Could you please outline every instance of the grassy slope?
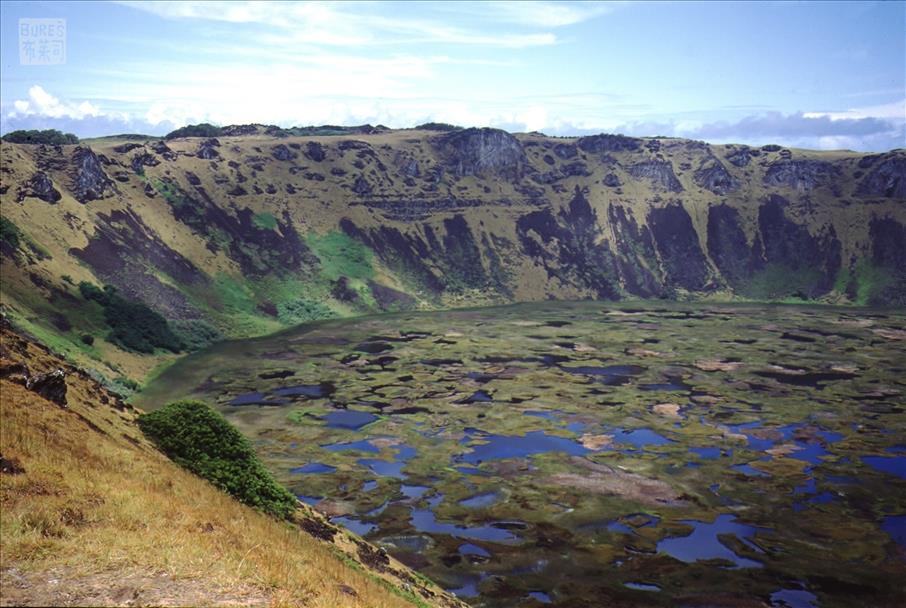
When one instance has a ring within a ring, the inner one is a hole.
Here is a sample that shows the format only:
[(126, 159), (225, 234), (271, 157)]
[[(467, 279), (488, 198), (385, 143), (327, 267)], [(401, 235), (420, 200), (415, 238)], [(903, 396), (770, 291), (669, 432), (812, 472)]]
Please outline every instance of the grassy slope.
[[(379, 310), (366, 282), (372, 280), (414, 295), (422, 308), (496, 304), (507, 300), (584, 299), (593, 293), (569, 284), (517, 250), (496, 252), (513, 276), (511, 297), (475, 288), (430, 295), (400, 269), (385, 267), (370, 250), (342, 235), (338, 222), (347, 217), (364, 229), (387, 227), (423, 237), (426, 224), (442, 237), (447, 213), (437, 213), (416, 222), (402, 222), (359, 203), (362, 199), (439, 201), (450, 199), (516, 202), (513, 206), (489, 204), (460, 209), (477, 239), (499, 237), (518, 244), (515, 220), (531, 210), (513, 184), (497, 177), (452, 179), (448, 174), (432, 191), (423, 177), (443, 161), (429, 139), (439, 134), (414, 129), (369, 135), (276, 138), (259, 135), (220, 138), (219, 159), (213, 162), (193, 156), (202, 139), (188, 138), (166, 142), (179, 158), (133, 172), (129, 162), (140, 150), (117, 152), (122, 139), (104, 138), (90, 141), (91, 148), (109, 160), (104, 169), (115, 181), (118, 194), (82, 205), (72, 197), (69, 159), (73, 146), (63, 146), (61, 154), (33, 146), (2, 144), (4, 181), (9, 186), (2, 198), (2, 213), (49, 256), (25, 255), (18, 265), (3, 257), (2, 307), (15, 322), (78, 363), (98, 370), (108, 379), (123, 377), (140, 380), (174, 357), (162, 352), (149, 357), (123, 351), (104, 340), (106, 328), (80, 310), (74, 285), (81, 281), (102, 282), (71, 250), (85, 248), (106, 215), (128, 209), (169, 248), (187, 258), (212, 282), (191, 288), (152, 268), (156, 278), (180, 292), (228, 337), (261, 335), (304, 321), (331, 316), (350, 316)], [(692, 177), (707, 153), (684, 140), (660, 138), (660, 151), (613, 152), (616, 164), (587, 153), (588, 176), (570, 176), (541, 189), (555, 211), (568, 203), (576, 187), (583, 189), (598, 218), (601, 239), (616, 240), (607, 218), (610, 204), (622, 206), (642, 226), (650, 209), (680, 199), (690, 215), (706, 256), (708, 207), (722, 201), (739, 211), (748, 240), (753, 240), (760, 200), (775, 192), (793, 202), (785, 213), (817, 235), (832, 225), (841, 241), (842, 272), (863, 278), (855, 301), (862, 303), (887, 279), (866, 266), (869, 219), (886, 215), (906, 223), (906, 208), (892, 200), (859, 200), (855, 195), (860, 155), (843, 151), (791, 150), (794, 159), (833, 161), (842, 171), (839, 197), (824, 185), (809, 193), (763, 185), (766, 167), (782, 158), (779, 152), (766, 152), (744, 169), (723, 162), (743, 188), (721, 197), (700, 188)], [(247, 207), (257, 229), (271, 230), (287, 217), (320, 264), (291, 273), (275, 272), (257, 278), (248, 275), (220, 244), (228, 242), (222, 234), (203, 236), (173, 216), (174, 186), (198, 198), (186, 172), (196, 174), (208, 196), (230, 215)], [(648, 180), (632, 178), (626, 169), (637, 162), (661, 157), (670, 161), (685, 191), (675, 194), (656, 189)], [(54, 206), (33, 197), (17, 202), (18, 188), (40, 169), (49, 174), (63, 198)], [(791, 274), (782, 268), (753, 277), (748, 298), (771, 299), (790, 290)], [(539, 172), (552, 170), (545, 160), (554, 145), (577, 140), (518, 134), (530, 165)], [(332, 292), (333, 283), (342, 276), (361, 297), (357, 304), (340, 301)], [(309, 142), (320, 143), (328, 153), (326, 159), (315, 163), (303, 155)], [(407, 184), (401, 171), (408, 160), (418, 161), (422, 176)], [(293, 146), (294, 161), (278, 161), (270, 155), (276, 145)], [(357, 176), (365, 176), (374, 191), (364, 198), (352, 192)], [(845, 276), (825, 300), (847, 303)], [(74, 327), (62, 331), (51, 323), (53, 313), (65, 314)], [(602, 185), (603, 178), (613, 171), (624, 185), (619, 191)], [(371, 151), (341, 150), (341, 142), (366, 141)], [(454, 270), (437, 268), (434, 259), (426, 263), (455, 284)], [(731, 147), (714, 145), (709, 152), (724, 160)], [(740, 297), (725, 288), (707, 297), (730, 299)], [(84, 332), (96, 338), (90, 348), (79, 341)], [(249, 193), (241, 197), (229, 193), (239, 184)], [(305, 177), (312, 172), (324, 178), (320, 181)], [(38, 284), (49, 285), (63, 294), (53, 293)], [(483, 265), (491, 266), (482, 246)], [(572, 161), (557, 160), (554, 169)], [(538, 186), (526, 177), (522, 185)]]
[[(121, 403), (98, 384), (40, 347), (3, 327), (1, 369), (15, 361), (26, 362), (32, 374), (62, 367), (67, 370), (68, 407), (61, 407), (7, 379), (0, 380), (0, 450), (4, 459), (17, 461), (25, 473), (0, 475), (2, 557), (0, 564), (2, 605), (43, 605), (67, 603), (97, 605), (131, 603), (181, 605), (239, 604), (243, 605), (354, 606), (461, 605), (435, 587), (426, 587), (426, 594), (437, 594), (432, 601), (409, 602), (415, 597), (404, 586), (419, 592), (423, 583), (395, 561), (389, 564), (410, 582), (361, 564), (355, 537), (341, 531), (333, 543), (317, 540), (293, 525), (275, 521), (243, 505), (167, 460), (144, 439), (135, 423), (138, 411)], [(301, 504), (297, 521), (321, 517)]]

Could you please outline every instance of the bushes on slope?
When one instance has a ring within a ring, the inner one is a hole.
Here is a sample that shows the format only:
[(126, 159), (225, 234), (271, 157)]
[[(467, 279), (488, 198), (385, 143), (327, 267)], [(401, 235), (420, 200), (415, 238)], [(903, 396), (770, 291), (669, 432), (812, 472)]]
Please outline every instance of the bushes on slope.
[(167, 134), (164, 139), (168, 140), (185, 137), (218, 137), (222, 135), (223, 129), (208, 123), (201, 123), (196, 125), (188, 125), (177, 129)]
[(79, 143), (79, 138), (75, 135), (71, 133), (63, 133), (55, 129), (49, 129), (45, 130), (18, 130), (9, 132), (2, 137), (3, 140), (11, 143), (57, 145), (75, 144)]
[(9, 252), (11, 253), (18, 249), (20, 242), (20, 233), (17, 226), (5, 217), (0, 216), (0, 245), (4, 245), (3, 249), (4, 251), (8, 248)]
[(273, 478), (256, 456), (249, 441), (219, 413), (200, 401), (186, 400), (171, 403), (161, 409), (141, 416), (138, 421), (141, 429), (167, 456), (188, 470), (206, 479), (244, 503), (280, 518), (286, 518), (296, 509), (297, 499)]
[(101, 289), (87, 282), (81, 282), (78, 287), (85, 300), (94, 301), (103, 306), (105, 321), (111, 328), (110, 341), (126, 349), (146, 353), (153, 353), (155, 348), (161, 348), (178, 353), (183, 347), (182, 342), (172, 330), (165, 318), (141, 302), (131, 302), (120, 296), (113, 286), (108, 285)]

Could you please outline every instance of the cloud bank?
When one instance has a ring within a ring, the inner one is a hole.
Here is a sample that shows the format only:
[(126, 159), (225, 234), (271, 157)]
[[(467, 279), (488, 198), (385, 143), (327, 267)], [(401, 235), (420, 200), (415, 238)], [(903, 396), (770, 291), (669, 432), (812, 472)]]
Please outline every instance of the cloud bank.
[(252, 112), (241, 98), (243, 111), (223, 103), (211, 110), (198, 103), (158, 101), (135, 112), (106, 110), (102, 101), (59, 99), (37, 84), (29, 88), (27, 99), (16, 100), (2, 111), (2, 131), (32, 128), (56, 128), (86, 137), (128, 132), (160, 135), (185, 124), (206, 121), (221, 125), (252, 122), (293, 126), (316, 124), (384, 124), (397, 128), (410, 127), (425, 121), (441, 121), (470, 126), (490, 126), (515, 131), (541, 131), (549, 134), (566, 136), (605, 132), (615, 132), (638, 136), (669, 136), (703, 140), (715, 143), (741, 143), (755, 145), (771, 143), (804, 148), (879, 151), (906, 146), (906, 100), (881, 106), (820, 112), (798, 112), (790, 114), (771, 112), (749, 115), (734, 121), (698, 122), (694, 121), (642, 120), (596, 126), (592, 117), (582, 122), (562, 113), (564, 98), (558, 98), (550, 108), (538, 100), (529, 100), (524, 106), (502, 109), (496, 104), (470, 103), (419, 98), (382, 101), (352, 99), (339, 103), (323, 100), (306, 103), (303, 112), (294, 104), (253, 105)]

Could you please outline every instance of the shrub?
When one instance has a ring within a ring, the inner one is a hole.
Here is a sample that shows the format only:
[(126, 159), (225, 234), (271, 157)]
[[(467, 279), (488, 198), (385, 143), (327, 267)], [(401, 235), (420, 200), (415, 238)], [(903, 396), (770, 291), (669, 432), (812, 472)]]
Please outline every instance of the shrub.
[(204, 478), (244, 503), (279, 518), (287, 518), (295, 510), (297, 502), (294, 496), (274, 479), (256, 456), (249, 441), (219, 413), (199, 401), (186, 400), (170, 403), (161, 409), (141, 416), (138, 421), (141, 429), (169, 458), (190, 471)]
[(428, 122), (416, 126), (415, 129), (422, 130), (440, 131), (447, 132), (461, 130), (462, 127), (447, 123), (437, 122)]
[(303, 298), (283, 303), (278, 305), (278, 317), (281, 322), (288, 324), (296, 324), (336, 317), (336, 313), (326, 305), (317, 301)]
[(130, 378), (123, 376), (119, 376), (113, 380), (113, 383), (118, 386), (120, 386), (130, 391), (137, 391), (140, 387), (138, 382)]
[(187, 350), (192, 351), (199, 350), (217, 342), (223, 340), (223, 334), (215, 327), (206, 321), (199, 319), (194, 319), (190, 320), (175, 320), (170, 323), (173, 331), (178, 337)]
[(52, 129), (45, 130), (18, 130), (10, 132), (2, 137), (3, 140), (11, 143), (56, 145), (75, 144), (79, 143), (78, 137), (71, 133), (63, 133), (58, 130)]
[(188, 125), (168, 133), (164, 138), (168, 140), (185, 137), (217, 137), (222, 135), (223, 129), (208, 123), (202, 123), (195, 125)]
[(15, 251), (20, 246), (20, 233), (18, 228), (13, 222), (2, 216), (0, 216), (0, 242), (8, 247), (11, 251)]
[(93, 336), (89, 334), (83, 334), (80, 338), (83, 344), (90, 346), (94, 344), (94, 340), (95, 340)]
[(105, 320), (112, 330), (109, 340), (125, 349), (145, 353), (153, 353), (156, 346), (174, 352), (179, 352), (183, 347), (182, 343), (169, 326), (165, 318), (141, 302), (130, 302), (119, 295), (115, 287), (108, 285), (101, 289), (87, 282), (80, 282), (79, 288), (82, 295), (86, 300), (98, 302), (103, 308)]

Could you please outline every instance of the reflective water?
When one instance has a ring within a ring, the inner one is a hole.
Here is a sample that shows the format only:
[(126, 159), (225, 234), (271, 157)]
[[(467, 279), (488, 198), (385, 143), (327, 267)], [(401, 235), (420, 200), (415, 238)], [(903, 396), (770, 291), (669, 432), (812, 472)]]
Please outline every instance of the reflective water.
[(736, 568), (762, 568), (762, 563), (738, 555), (720, 541), (717, 535), (732, 534), (754, 551), (761, 552), (757, 547), (746, 540), (761, 530), (757, 527), (739, 523), (733, 515), (721, 514), (711, 523), (689, 520), (681, 522), (694, 527), (693, 532), (689, 536), (668, 538), (657, 542), (657, 551), (666, 553), (683, 562), (692, 562), (711, 559), (722, 559), (733, 563)]
[(522, 457), (549, 452), (561, 452), (573, 455), (582, 455), (591, 451), (573, 439), (551, 435), (544, 431), (531, 431), (522, 436), (493, 435), (493, 434), (476, 436), (475, 440), (483, 443), (471, 446), (471, 451), (458, 457), (458, 460), (471, 464), (476, 464), (490, 460)]
[(335, 410), (330, 412), (323, 417), (329, 428), (357, 430), (376, 420), (377, 416), (371, 413), (352, 410)]

